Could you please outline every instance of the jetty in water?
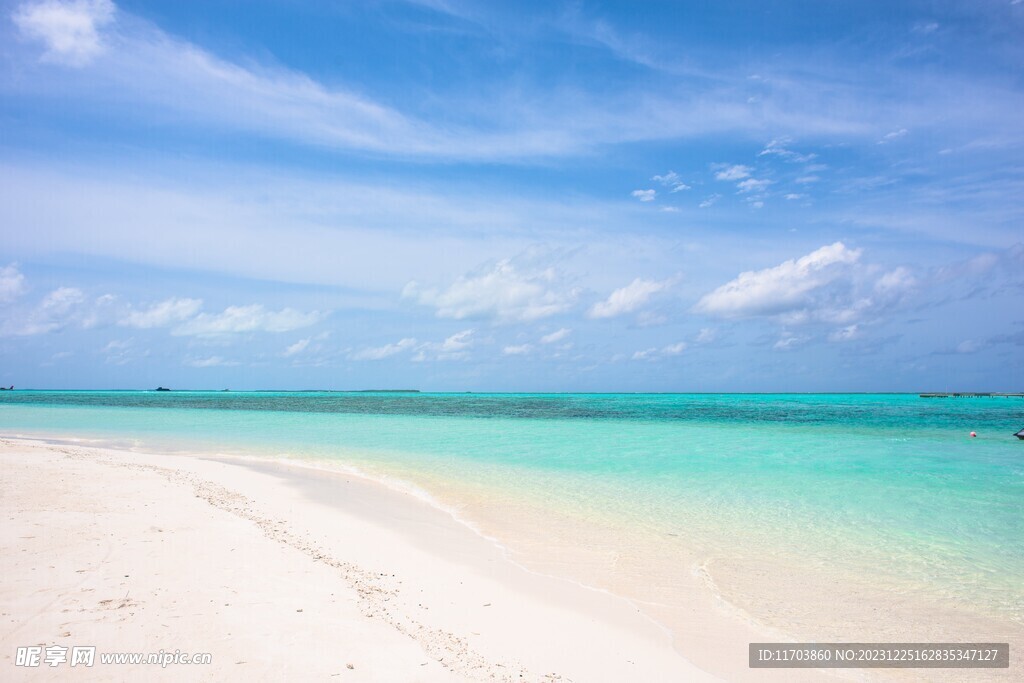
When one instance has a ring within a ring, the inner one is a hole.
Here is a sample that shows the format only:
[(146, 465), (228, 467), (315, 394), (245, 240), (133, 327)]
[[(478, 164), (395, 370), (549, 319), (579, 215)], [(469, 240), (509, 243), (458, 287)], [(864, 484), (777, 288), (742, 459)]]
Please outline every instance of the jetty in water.
[(933, 393), (923, 393), (919, 395), (922, 398), (1000, 398), (1005, 397), (1020, 398), (1024, 398), (1024, 393), (1009, 393), (987, 392), (935, 392)]

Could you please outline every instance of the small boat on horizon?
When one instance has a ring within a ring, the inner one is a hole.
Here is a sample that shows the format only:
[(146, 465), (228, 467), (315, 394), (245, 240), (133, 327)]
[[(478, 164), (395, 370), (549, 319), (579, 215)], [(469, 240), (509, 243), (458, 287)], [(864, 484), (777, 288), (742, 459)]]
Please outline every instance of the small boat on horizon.
[(1014, 434), (1018, 439), (1024, 440), (1024, 428), (1023, 428)]

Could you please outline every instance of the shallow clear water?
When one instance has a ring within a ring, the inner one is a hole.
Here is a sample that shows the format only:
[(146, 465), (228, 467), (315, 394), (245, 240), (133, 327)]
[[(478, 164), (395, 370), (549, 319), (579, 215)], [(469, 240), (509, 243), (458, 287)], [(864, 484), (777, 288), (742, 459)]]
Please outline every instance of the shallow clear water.
[(972, 602), (993, 613), (1020, 619), (1024, 598), (1024, 444), (1011, 434), (1024, 426), (1024, 398), (925, 399), (912, 395), (531, 395), (375, 393), (15, 392), (0, 393), (0, 433), (88, 437), (151, 447), (329, 459), (418, 482), (444, 480), (450, 496), (460, 485), (618, 522), (657, 534), (676, 533), (698, 547), (779, 553), (811, 565), (842, 565), (854, 572), (872, 570), (909, 585), (928, 585), (936, 594)]

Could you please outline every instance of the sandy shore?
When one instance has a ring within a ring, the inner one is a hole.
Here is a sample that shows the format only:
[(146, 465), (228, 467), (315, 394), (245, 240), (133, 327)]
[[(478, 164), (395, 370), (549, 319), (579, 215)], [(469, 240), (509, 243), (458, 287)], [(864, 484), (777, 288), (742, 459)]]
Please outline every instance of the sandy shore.
[[(0, 662), (4, 680), (54, 679), (103, 680), (157, 677), (178, 680), (341, 680), (420, 681), (449, 680), (720, 681), (680, 656), (663, 630), (622, 599), (561, 580), (530, 573), (505, 558), (500, 549), (431, 505), (358, 477), (262, 462), (148, 454), (4, 439), (0, 452), (3, 531), (0, 558)], [(211, 664), (116, 665), (20, 667), (14, 664), (18, 647), (95, 646), (97, 653), (175, 651), (211, 654)]]

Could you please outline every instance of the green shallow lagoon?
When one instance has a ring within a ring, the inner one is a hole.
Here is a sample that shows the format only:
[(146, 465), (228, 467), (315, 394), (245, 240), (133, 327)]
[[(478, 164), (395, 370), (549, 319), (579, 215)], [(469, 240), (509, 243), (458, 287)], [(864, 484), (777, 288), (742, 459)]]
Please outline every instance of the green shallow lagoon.
[(0, 434), (82, 437), (146, 448), (327, 459), (432, 488), (430, 482), (449, 481), (457, 503), (459, 486), (602, 519), (656, 534), (683, 536), (698, 549), (777, 553), (813, 566), (844, 566), (854, 573), (873, 572), (928, 592), (937, 599), (957, 599), (1019, 622), (1024, 608), (1024, 443), (1011, 436), (1024, 425), (1024, 398), (925, 399), (912, 395), (544, 395), (378, 393), (52, 392), (14, 391), (0, 395)]

